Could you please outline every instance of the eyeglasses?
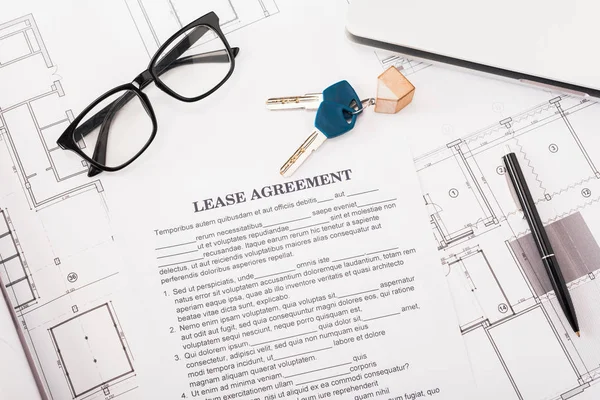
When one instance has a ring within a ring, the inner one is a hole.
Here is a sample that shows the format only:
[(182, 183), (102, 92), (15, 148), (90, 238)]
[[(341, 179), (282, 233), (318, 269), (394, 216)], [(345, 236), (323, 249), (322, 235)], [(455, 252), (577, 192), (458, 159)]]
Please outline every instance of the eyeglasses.
[(147, 95), (141, 91), (153, 81), (160, 90), (181, 101), (194, 102), (203, 99), (217, 90), (232, 75), (239, 48), (231, 48), (220, 28), (218, 16), (214, 12), (210, 12), (182, 28), (164, 43), (152, 58), (147, 70), (143, 71), (130, 83), (116, 87), (99, 97), (78, 115), (56, 142), (62, 149), (73, 151), (89, 163), (88, 176), (94, 176), (104, 171), (117, 171), (129, 165), (145, 151), (153, 140), (157, 131), (157, 120)]

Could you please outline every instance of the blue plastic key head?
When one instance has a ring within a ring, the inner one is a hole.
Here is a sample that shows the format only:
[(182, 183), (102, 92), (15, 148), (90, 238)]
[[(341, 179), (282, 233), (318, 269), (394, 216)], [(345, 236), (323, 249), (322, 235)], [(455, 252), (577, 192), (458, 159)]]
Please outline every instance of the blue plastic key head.
[(357, 114), (355, 114), (353, 109), (346, 105), (329, 101), (322, 101), (317, 111), (314, 126), (320, 131), (329, 139), (339, 136), (351, 130), (355, 125)]
[(345, 80), (343, 80), (332, 85), (326, 88), (322, 93), (324, 102), (330, 102), (339, 103), (344, 105), (350, 107), (354, 105), (360, 109), (362, 106), (361, 102), (357, 94), (351, 85)]

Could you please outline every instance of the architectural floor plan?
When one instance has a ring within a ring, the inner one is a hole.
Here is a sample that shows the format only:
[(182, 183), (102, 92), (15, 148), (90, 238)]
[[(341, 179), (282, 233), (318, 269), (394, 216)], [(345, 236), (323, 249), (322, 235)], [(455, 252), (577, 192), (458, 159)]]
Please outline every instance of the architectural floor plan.
[[(415, 159), (442, 268), (452, 294), (459, 327), (467, 347), (477, 382), (491, 400), (579, 400), (600, 388), (600, 344), (594, 338), (600, 337), (600, 144), (600, 105), (565, 95), (548, 95), (544, 101), (523, 106), (521, 111), (493, 120), (472, 134), (449, 134), (443, 146), (432, 148)], [(91, 59), (80, 60), (71, 36), (91, 37), (100, 27), (123, 29), (122, 52), (138, 52), (145, 63), (162, 42), (181, 27), (212, 9), (220, 16), (224, 33), (272, 21), (284, 12), (279, 0), (108, 0), (92, 11), (109, 10), (87, 36), (83, 28), (95, 21), (76, 21), (54, 11), (47, 1), (15, 3), (18, 13), (0, 15), (0, 83), (11, 87), (0, 92), (0, 274), (50, 398), (102, 400), (135, 398), (138, 384), (135, 349), (129, 342), (121, 275), (124, 265), (111, 228), (110, 195), (100, 179), (86, 177), (88, 164), (55, 146), (57, 138), (89, 100), (75, 89), (90, 84), (96, 93), (122, 82), (118, 73), (131, 65), (97, 57), (98, 69), (113, 67), (109, 72), (74, 77), (82, 64), (91, 64)], [(508, 190), (501, 159), (507, 145), (517, 153), (564, 272), (579, 318), (583, 337), (575, 337), (560, 310), (529, 235), (527, 225)], [(435, 75), (434, 67), (377, 50), (366, 57), (376, 73), (392, 65), (419, 80)], [(67, 39), (57, 34), (64, 21), (81, 24), (67, 32)], [(94, 55), (103, 53), (96, 48), (104, 37), (87, 46)], [(466, 119), (471, 117), (457, 105), (455, 113)], [(143, 63), (133, 69), (133, 74), (145, 67)], [(339, 0), (341, 11), (347, 2)]]
[(10, 297), (13, 307), (18, 310), (26, 307), (36, 302), (38, 296), (29, 268), (26, 261), (17, 236), (7, 210), (0, 210), (0, 264), (1, 268), (0, 273), (1, 280), (5, 286)]
[(386, 69), (392, 66), (396, 67), (400, 71), (407, 76), (429, 67), (431, 65), (424, 62), (411, 60), (400, 55), (392, 53), (382, 50), (375, 50), (374, 52), (382, 67), (382, 68)]
[[(600, 175), (598, 170), (600, 141), (596, 127), (600, 126), (600, 106), (594, 102), (563, 96), (556, 96), (537, 106), (501, 120), (472, 134), (452, 141), (415, 159), (430, 217), (430, 222), (457, 312), (461, 331), (472, 356), (473, 368), (480, 386), (496, 388), (502, 399), (565, 399), (575, 397), (600, 380), (600, 347), (590, 336), (600, 333), (600, 287), (596, 278), (600, 275), (600, 204)], [(501, 158), (507, 146), (518, 155), (569, 287), (584, 334), (580, 339), (571, 331), (557, 302), (524, 219), (509, 191)]]
[(279, 11), (275, 0), (220, 0), (208, 2), (202, 2), (191, 0), (125, 0), (149, 55), (153, 55), (161, 44), (179, 29), (208, 12), (213, 11), (219, 16), (221, 27), (225, 33), (233, 31), (278, 13)]
[[(87, 178), (87, 164), (72, 157), (56, 145), (56, 140), (73, 118), (73, 111), (64, 107), (66, 94), (33, 14), (28, 14), (0, 24), (0, 81), (18, 84), (19, 90), (3, 90), (0, 94), (0, 130), (2, 169), (2, 198), (0, 202), (0, 275), (10, 297), (49, 392), (61, 399), (69, 381), (70, 397), (104, 395), (130, 389), (136, 385), (123, 381), (134, 374), (109, 377), (88, 388), (84, 383), (79, 388), (73, 383), (74, 375), (80, 368), (73, 368), (67, 375), (66, 353), (57, 349), (70, 348), (59, 340), (65, 321), (73, 321), (68, 326), (80, 326), (78, 318), (115, 290), (109, 285), (102, 287), (102, 281), (109, 282), (118, 273), (119, 263), (111, 262), (116, 256), (107, 222), (106, 206), (101, 181)], [(73, 230), (64, 230), (61, 214), (86, 211), (86, 220), (100, 229), (84, 238), (77, 234), (83, 227), (72, 226)], [(66, 379), (60, 381), (51, 377), (64, 372)], [(93, 257), (98, 268), (94, 269), (89, 257)], [(53, 342), (57, 353), (48, 352)], [(106, 263), (112, 267), (100, 267)], [(55, 385), (62, 381), (65, 385)]]
[(134, 368), (124, 335), (119, 326), (118, 321), (109, 303), (105, 303), (84, 312), (78, 313), (74, 316), (50, 328), (49, 331), (60, 362), (60, 366), (70, 387), (73, 398), (81, 397), (98, 389), (102, 390), (102, 395), (107, 396), (111, 394), (111, 386), (121, 383), (134, 376)]
[(0, 138), (9, 153), (23, 189), (27, 194), (31, 209), (37, 209), (84, 191), (91, 190), (102, 193), (103, 189), (99, 180), (90, 180), (84, 175), (88, 168), (84, 161), (73, 162), (67, 153), (58, 148), (56, 140), (73, 118), (73, 111), (62, 108), (62, 99), (65, 95), (61, 82), (55, 72), (55, 65), (50, 56), (33, 16), (29, 14), (17, 19), (0, 24), (0, 81), (11, 81), (24, 89), (18, 91), (6, 90), (0, 91)]
[[(59, 43), (48, 40), (36, 17), (43, 18), (47, 32), (53, 24), (51, 13), (27, 12), (6, 20), (0, 17), (0, 83), (10, 83), (13, 90), (0, 90), (0, 235), (0, 277), (16, 313), (43, 384), (51, 399), (110, 399), (129, 395), (136, 399), (137, 380), (134, 355), (128, 341), (125, 324), (119, 319), (124, 308), (120, 279), (123, 263), (113, 238), (106, 194), (100, 179), (87, 177), (87, 163), (59, 148), (55, 142), (77, 113), (84, 105), (72, 100), (64, 82), (69, 79), (61, 74), (68, 61), (52, 55), (58, 53), (64, 57), (68, 52), (53, 52), (53, 48), (66, 49)], [(128, 37), (129, 42), (151, 55), (163, 40), (192, 19), (214, 9), (219, 14), (225, 32), (233, 31), (278, 13), (279, 9), (273, 0), (234, 1), (217, 1), (207, 4), (184, 0), (147, 1), (143, 0), (116, 0), (107, 6), (129, 31), (140, 33)]]

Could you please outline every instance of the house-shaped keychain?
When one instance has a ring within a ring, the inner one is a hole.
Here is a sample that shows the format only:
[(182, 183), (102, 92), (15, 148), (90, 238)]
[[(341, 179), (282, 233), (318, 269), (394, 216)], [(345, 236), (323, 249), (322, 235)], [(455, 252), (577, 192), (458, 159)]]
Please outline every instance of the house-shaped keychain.
[(391, 66), (378, 77), (378, 83), (377, 94), (374, 111), (380, 113), (394, 114), (398, 112), (412, 101), (415, 92), (415, 88), (407, 78), (395, 67)]

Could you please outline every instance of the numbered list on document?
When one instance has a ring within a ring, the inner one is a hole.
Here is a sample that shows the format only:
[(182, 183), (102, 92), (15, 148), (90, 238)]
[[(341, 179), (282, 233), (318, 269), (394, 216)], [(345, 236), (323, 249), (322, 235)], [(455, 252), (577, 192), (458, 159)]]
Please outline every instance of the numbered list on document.
[(410, 211), (404, 210), (395, 192), (371, 185), (354, 184), (351, 170), (344, 170), (295, 181), (226, 194), (191, 202), (190, 223), (176, 226), (157, 226), (154, 232), (157, 260), (156, 278), (161, 290), (160, 296), (169, 314), (157, 329), (167, 331), (173, 354), (164, 367), (178, 371), (181, 382), (173, 398), (232, 399), (304, 399), (338, 397), (352, 399), (382, 398), (409, 399), (441, 396), (443, 385), (423, 384), (412, 378), (428, 371), (428, 361), (421, 359), (418, 352), (428, 344), (415, 343), (414, 327), (422, 320), (434, 318), (433, 311), (423, 306), (428, 266), (422, 265), (418, 239), (410, 235)]

